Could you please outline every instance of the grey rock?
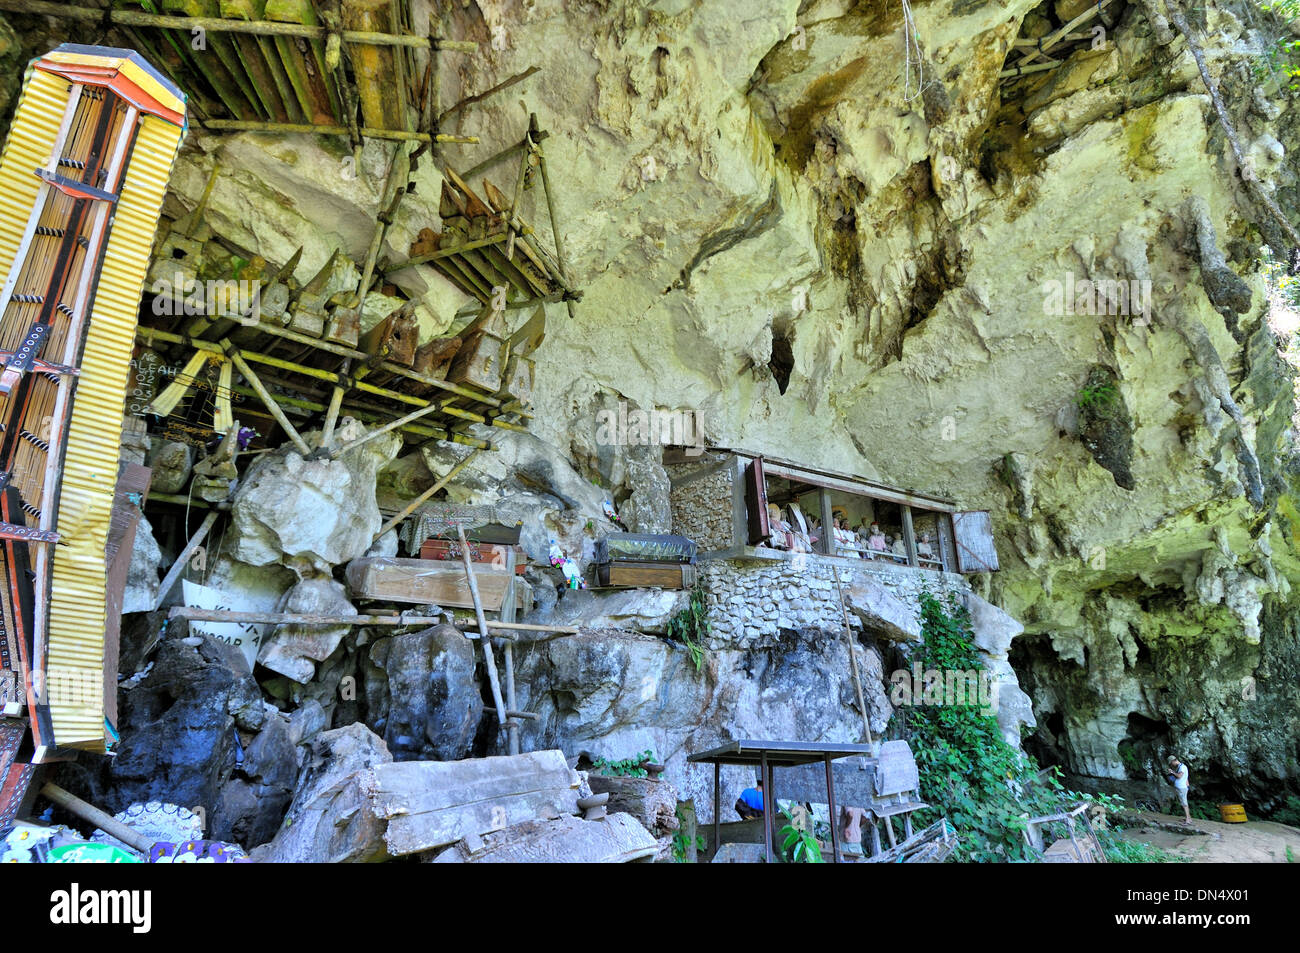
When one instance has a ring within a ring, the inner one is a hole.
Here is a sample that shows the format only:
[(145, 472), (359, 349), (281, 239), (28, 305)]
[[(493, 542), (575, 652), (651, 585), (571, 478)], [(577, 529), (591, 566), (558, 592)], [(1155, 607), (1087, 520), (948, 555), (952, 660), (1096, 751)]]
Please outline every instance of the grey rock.
[(142, 512), (136, 528), (121, 612), (128, 613), (153, 611), (157, 599), (160, 582), (159, 567), (162, 560), (162, 553), (153, 535), (151, 526)]
[(391, 699), (384, 728), (384, 739), (395, 760), (458, 760), (468, 755), (484, 710), (475, 671), (473, 644), (454, 626), (444, 624), (418, 632), (396, 636), (388, 640), (382, 666), (386, 674)]
[(917, 610), (912, 606), (901, 601), (880, 583), (868, 577), (856, 576), (851, 583), (844, 586), (844, 596), (847, 609), (859, 618), (867, 628), (895, 641), (915, 641), (921, 638), (921, 629)]
[(552, 624), (590, 629), (617, 628), (659, 633), (666, 632), (669, 620), (689, 605), (689, 593), (682, 590), (633, 589), (604, 591), (584, 590), (565, 590), (549, 609), (535, 609), (524, 621), (540, 624)]
[[(264, 638), (259, 649), (258, 663), (302, 684), (310, 681), (317, 670), (314, 663), (327, 659), (350, 630), (348, 626), (310, 625), (291, 624), (278, 626)], [(328, 578), (309, 578), (301, 581), (284, 594), (277, 611), (338, 617), (356, 616), (357, 611), (347, 598), (347, 591), (340, 583)]]

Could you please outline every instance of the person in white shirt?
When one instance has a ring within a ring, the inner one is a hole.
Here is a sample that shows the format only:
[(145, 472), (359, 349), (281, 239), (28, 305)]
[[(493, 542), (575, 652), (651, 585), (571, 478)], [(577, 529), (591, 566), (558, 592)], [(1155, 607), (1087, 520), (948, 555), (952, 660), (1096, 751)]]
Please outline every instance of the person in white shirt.
[(1189, 770), (1186, 764), (1182, 763), (1176, 756), (1172, 755), (1168, 758), (1169, 773), (1168, 778), (1174, 787), (1185, 815), (1184, 823), (1191, 825), (1191, 820), (1188, 802), (1189, 782)]

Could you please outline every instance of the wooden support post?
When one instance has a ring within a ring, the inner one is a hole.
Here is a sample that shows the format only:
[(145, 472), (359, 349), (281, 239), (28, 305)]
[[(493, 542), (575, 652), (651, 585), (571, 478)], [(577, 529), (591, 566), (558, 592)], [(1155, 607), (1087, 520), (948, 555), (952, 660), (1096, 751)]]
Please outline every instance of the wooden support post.
[[(334, 431), (346, 389), (339, 384), (333, 390), (322, 431), (321, 447), (329, 447), (333, 441)], [(342, 376), (347, 374), (351, 364), (351, 359), (345, 359), (341, 372)]]
[[(563, 243), (556, 216), (546, 159), (539, 147), (535, 152), (538, 156), (545, 200), (547, 205), (560, 275), (562, 284), (569, 288), (569, 278), (563, 250)], [(574, 317), (574, 308), (572, 300), (566, 300), (566, 304), (570, 317)], [(530, 131), (537, 128), (536, 114), (530, 114)]]
[(863, 723), (865, 743), (870, 744), (874, 743), (869, 721), (869, 715), (865, 704), (863, 689), (856, 660), (855, 641), (849, 622), (838, 566), (834, 566), (833, 571), (846, 637), (846, 644), (849, 656), (851, 674), (855, 689), (856, 696)]
[[(505, 642), (504, 655), (506, 678), (506, 690), (508, 746), (508, 753), (512, 755), (520, 753), (520, 734), (521, 726), (516, 718), (510, 713), (518, 709), (516, 698), (514, 673), (513, 640)], [(514, 621), (516, 592), (515, 577), (516, 555), (511, 547), (507, 552), (506, 565), (508, 580), (499, 615), (501, 622), (508, 623)]]
[(41, 796), (92, 824), (131, 847), (148, 855), (154, 844), (153, 839), (117, 820), (112, 816), (88, 803), (55, 784), (46, 782), (40, 790)]
[[(401, 427), (434, 412), (445, 409), (443, 404), (434, 402), (403, 417), (392, 421), (380, 427), (369, 431), (364, 435), (349, 443), (330, 452), (328, 457), (332, 460), (336, 459), (345, 453), (393, 430)], [(336, 395), (341, 392), (336, 388)]]
[(398, 525), (451, 480), (457, 474), (474, 459), (479, 450), (475, 449), (455, 465), (441, 478), (381, 527), (371, 544)]
[[(284, 123), (249, 120), (208, 119), (202, 122), (203, 127), (216, 131), (241, 131), (285, 134), (290, 133), (321, 135), (350, 136), (349, 127), (334, 124), (298, 123)], [(364, 138), (411, 142), (448, 142), (462, 144), (477, 144), (481, 140), (476, 136), (446, 135), (441, 134), (431, 137), (426, 133), (366, 126), (359, 129), (360, 135)]]
[(900, 508), (902, 515), (902, 527), (908, 563), (909, 566), (915, 567), (919, 566), (911, 507), (903, 504)]
[(220, 343), (222, 349), (257, 393), (264, 405), (284, 430), (294, 445), (305, 458), (311, 451), (297, 430), (288, 419), (273, 397), (229, 340), (223, 338)]
[(829, 556), (836, 556), (836, 550), (834, 532), (832, 506), (829, 492), (825, 489), (821, 489), (818, 493), (820, 517), (822, 527), (821, 536), (822, 552)]
[(161, 607), (164, 600), (179, 578), (192, 554), (204, 540), (213, 526), (221, 511), (215, 508), (209, 511), (198, 529), (174, 562), (160, 585), (154, 607), (155, 611)]
[(463, 527), (457, 525), (457, 532), (461, 548), (461, 554), (478, 623), (490, 685), (497, 712), (499, 727), (504, 728), (508, 723), (494, 659), (490, 636), (469, 554), (469, 548)]

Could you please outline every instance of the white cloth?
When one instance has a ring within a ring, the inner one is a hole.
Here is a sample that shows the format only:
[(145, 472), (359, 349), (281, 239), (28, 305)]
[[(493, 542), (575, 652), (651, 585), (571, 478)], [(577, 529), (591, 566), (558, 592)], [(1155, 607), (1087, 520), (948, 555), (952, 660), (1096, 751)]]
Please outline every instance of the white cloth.
[(1189, 772), (1188, 767), (1181, 763), (1174, 774), (1174, 779), (1173, 783), (1176, 790), (1183, 792), (1187, 791), (1189, 787)]

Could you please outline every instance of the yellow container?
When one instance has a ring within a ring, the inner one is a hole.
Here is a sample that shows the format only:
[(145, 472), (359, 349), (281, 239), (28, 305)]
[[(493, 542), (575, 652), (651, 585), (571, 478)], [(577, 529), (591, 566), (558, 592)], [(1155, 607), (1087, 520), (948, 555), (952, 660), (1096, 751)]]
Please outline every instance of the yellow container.
[(1219, 809), (1222, 821), (1229, 823), (1246, 823), (1247, 817), (1243, 805), (1239, 804), (1220, 804)]

